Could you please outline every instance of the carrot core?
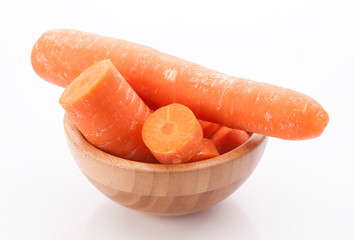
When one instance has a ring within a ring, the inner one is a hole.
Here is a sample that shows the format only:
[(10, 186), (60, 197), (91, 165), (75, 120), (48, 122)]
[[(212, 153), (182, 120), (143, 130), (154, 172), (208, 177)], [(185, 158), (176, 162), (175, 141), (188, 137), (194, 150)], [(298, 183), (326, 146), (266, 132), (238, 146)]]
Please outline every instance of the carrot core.
[(175, 126), (176, 125), (170, 122), (166, 122), (164, 126), (161, 127), (161, 132), (166, 135), (169, 135), (173, 133)]

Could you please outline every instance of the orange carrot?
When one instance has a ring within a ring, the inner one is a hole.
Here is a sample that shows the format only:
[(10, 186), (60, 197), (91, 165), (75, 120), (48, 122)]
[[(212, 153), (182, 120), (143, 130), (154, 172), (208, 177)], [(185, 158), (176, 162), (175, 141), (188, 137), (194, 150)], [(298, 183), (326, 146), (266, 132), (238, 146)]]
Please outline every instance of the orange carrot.
[(180, 104), (171, 104), (158, 109), (150, 115), (143, 125), (142, 134), (143, 140), (146, 145), (159, 162), (168, 164), (172, 164), (188, 162), (199, 150), (202, 146), (203, 134), (200, 124), (191, 110)]
[(116, 39), (73, 30), (61, 29), (46, 32), (38, 40), (33, 48), (31, 58), (33, 67), (36, 73), (44, 79), (61, 86), (66, 86), (87, 67), (100, 60), (110, 58), (122, 75), (143, 100), (152, 106), (164, 106), (175, 102), (185, 105), (193, 111), (197, 118), (216, 123), (229, 127), (280, 138), (297, 140), (318, 137), (327, 125), (329, 120), (329, 116), (319, 103), (304, 94), (288, 89), (272, 85), (226, 75), (176, 57), (166, 54), (145, 46)]
[(220, 154), (223, 154), (230, 151), (244, 143), (249, 137), (248, 133), (244, 131), (236, 129), (232, 129), (224, 126), (221, 126), (211, 138), (217, 149)]
[(218, 124), (206, 121), (200, 120), (199, 121), (199, 122), (203, 130), (204, 138), (209, 138), (220, 128), (220, 124)]
[(207, 159), (215, 157), (220, 155), (215, 145), (210, 139), (206, 138), (204, 138), (203, 141), (202, 146), (197, 154), (192, 157), (191, 162), (194, 161), (198, 161)]
[(143, 124), (151, 113), (151, 111), (128, 84), (109, 60), (105, 60), (97, 63), (87, 69), (66, 87), (59, 101), (61, 105), (66, 111), (88, 141), (93, 145), (108, 153), (124, 158), (138, 161), (149, 162), (154, 162), (154, 158), (142, 141), (141, 132)]

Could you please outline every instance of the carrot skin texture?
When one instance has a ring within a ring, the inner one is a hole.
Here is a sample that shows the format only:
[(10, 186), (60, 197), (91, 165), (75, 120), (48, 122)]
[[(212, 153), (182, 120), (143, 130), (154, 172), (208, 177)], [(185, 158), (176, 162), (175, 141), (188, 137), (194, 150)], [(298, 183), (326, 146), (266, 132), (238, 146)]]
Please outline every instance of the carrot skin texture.
[(202, 146), (198, 153), (192, 157), (193, 158), (189, 161), (191, 162), (203, 160), (219, 156), (220, 155), (215, 145), (210, 139), (206, 138), (204, 138), (203, 141)]
[(245, 142), (249, 139), (249, 137), (248, 133), (242, 130), (234, 129), (229, 128), (222, 125), (210, 139), (215, 144), (216, 148), (220, 154), (223, 154), (228, 152), (234, 149), (239, 146)]
[(203, 136), (203, 131), (198, 121), (191, 110), (180, 104), (171, 104), (160, 108), (153, 112), (145, 122), (143, 126), (142, 133), (143, 140), (146, 145), (159, 162), (165, 164), (171, 164), (184, 163), (190, 161), (193, 156), (196, 155), (202, 146)]
[(132, 87), (144, 101), (153, 106), (164, 106), (175, 102), (185, 105), (193, 111), (197, 118), (220, 124), (228, 127), (284, 139), (295, 140), (314, 138), (321, 135), (328, 123), (329, 116), (320, 104), (313, 99), (301, 93), (285, 88), (227, 75), (158, 51), (149, 47), (116, 39), (74, 30), (59, 29), (46, 32), (38, 40), (33, 48), (31, 58), (33, 68), (38, 75), (48, 81), (64, 87), (72, 81), (82, 71), (97, 61), (109, 58)]
[(151, 113), (151, 111), (128, 84), (109, 60), (99, 62), (88, 68), (73, 81), (64, 91), (59, 102), (84, 136), (91, 144), (106, 152), (116, 156), (132, 160), (144, 162), (156, 162), (149, 150), (142, 141), (141, 130), (144, 122)]

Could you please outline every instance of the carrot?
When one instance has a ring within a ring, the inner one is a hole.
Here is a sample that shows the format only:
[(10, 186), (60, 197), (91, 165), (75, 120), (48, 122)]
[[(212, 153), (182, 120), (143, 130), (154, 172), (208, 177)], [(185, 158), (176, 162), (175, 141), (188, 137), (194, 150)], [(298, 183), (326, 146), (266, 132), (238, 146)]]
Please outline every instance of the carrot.
[(203, 130), (203, 131), (204, 138), (209, 138), (220, 128), (220, 124), (218, 124), (206, 121), (200, 120), (199, 121), (199, 122)]
[(244, 143), (249, 137), (248, 133), (242, 130), (234, 129), (229, 128), (222, 125), (210, 139), (215, 145), (217, 149), (220, 154), (223, 154), (230, 151)]
[(197, 154), (192, 157), (191, 162), (194, 161), (198, 161), (207, 159), (215, 157), (220, 155), (215, 145), (210, 139), (206, 138), (204, 138), (203, 141), (202, 146)]
[(202, 146), (203, 134), (202, 129), (198, 121), (192, 111), (186, 107), (180, 104), (171, 104), (158, 109), (150, 115), (143, 125), (142, 136), (144, 142), (159, 162), (167, 164), (172, 164), (188, 162), (199, 150)]
[(127, 159), (145, 162), (154, 162), (154, 158), (142, 141), (141, 132), (143, 124), (151, 113), (151, 111), (128, 84), (109, 60), (105, 60), (97, 63), (87, 69), (68, 85), (62, 94), (59, 102), (84, 136), (91, 144), (108, 153)]
[(197, 118), (216, 123), (229, 127), (280, 138), (298, 140), (318, 137), (323, 132), (329, 121), (329, 116), (320, 104), (313, 99), (301, 93), (289, 89), (236, 77), (230, 76), (155, 50), (149, 47), (125, 41), (74, 30), (60, 29), (46, 32), (38, 39), (33, 48), (31, 57), (32, 65), (36, 73), (44, 79), (60, 86), (66, 86), (85, 69), (97, 61), (109, 58), (132, 87), (147, 104), (153, 106), (162, 106), (176, 102), (185, 105), (193, 111)]

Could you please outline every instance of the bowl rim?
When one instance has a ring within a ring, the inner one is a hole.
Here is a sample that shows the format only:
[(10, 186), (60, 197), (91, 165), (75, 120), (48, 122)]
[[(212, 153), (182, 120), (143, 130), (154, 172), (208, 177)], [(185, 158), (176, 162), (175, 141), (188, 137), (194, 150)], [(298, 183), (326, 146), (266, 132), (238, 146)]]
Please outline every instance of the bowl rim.
[(118, 168), (122, 168), (129, 171), (137, 171), (141, 173), (179, 173), (194, 172), (223, 165), (228, 162), (237, 160), (246, 155), (254, 149), (258, 147), (262, 142), (267, 141), (268, 137), (267, 136), (255, 133), (251, 133), (250, 138), (244, 143), (238, 147), (226, 153), (216, 157), (204, 160), (193, 162), (189, 162), (181, 164), (169, 164), (147, 163), (130, 160), (118, 157), (105, 152), (97, 148), (88, 142), (76, 126), (74, 122), (70, 119), (69, 115), (65, 113), (64, 118), (64, 129), (68, 143), (69, 141), (75, 149), (81, 152), (88, 158), (93, 159), (109, 166)]

